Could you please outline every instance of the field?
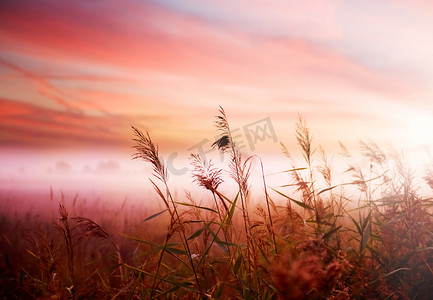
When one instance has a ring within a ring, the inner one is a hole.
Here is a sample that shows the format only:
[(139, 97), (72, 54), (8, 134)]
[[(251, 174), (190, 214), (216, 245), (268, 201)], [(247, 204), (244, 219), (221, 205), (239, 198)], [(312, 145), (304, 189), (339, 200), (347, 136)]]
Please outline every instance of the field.
[[(430, 299), (433, 294), (433, 219), (430, 208), (433, 199), (421, 195), (416, 178), (401, 156), (382, 152), (374, 143), (362, 143), (362, 154), (370, 163), (361, 167), (342, 144), (342, 152), (351, 162), (344, 173), (350, 177), (351, 181), (335, 184), (332, 167), (323, 150), (314, 147), (308, 127), (302, 117), (298, 121), (295, 134), (304, 162), (288, 170), (280, 170), (291, 178), (285, 186), (268, 186), (260, 160), (254, 159), (259, 168), (250, 168), (254, 158), (244, 156), (233, 142), (227, 118), (222, 107), (215, 123), (221, 135), (215, 146), (229, 158), (227, 169), (230, 178), (225, 178), (222, 170), (204, 162), (198, 155), (192, 154), (194, 182), (208, 194), (208, 201), (198, 201), (193, 194), (186, 193), (186, 200), (178, 199), (167, 182), (167, 171), (150, 136), (133, 127), (136, 158), (153, 167), (153, 172), (149, 176), (162, 209), (150, 212), (143, 206), (133, 206), (128, 202), (106, 205), (101, 201), (84, 203), (80, 197), (70, 198), (52, 191), (46, 199), (41, 199), (45, 209), (30, 208), (19, 214), (6, 210), (20, 199), (3, 195), (0, 222), (0, 298), (5, 299), (288, 299)], [(262, 176), (261, 193), (251, 194), (249, 177), (252, 170)], [(234, 182), (238, 188), (230, 195), (221, 193), (220, 186), (226, 179)], [(433, 188), (433, 173), (427, 170), (421, 179)], [(283, 148), (288, 160), (293, 160), (289, 149)]]

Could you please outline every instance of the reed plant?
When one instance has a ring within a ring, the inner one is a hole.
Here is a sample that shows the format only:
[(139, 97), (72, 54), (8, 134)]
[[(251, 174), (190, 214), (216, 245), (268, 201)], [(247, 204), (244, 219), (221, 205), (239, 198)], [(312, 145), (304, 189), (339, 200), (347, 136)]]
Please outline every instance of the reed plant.
[[(361, 157), (356, 157), (341, 143), (341, 156), (349, 161), (345, 173), (335, 176), (331, 158), (314, 140), (305, 120), (300, 115), (295, 126), (295, 137), (302, 159), (296, 162), (293, 150), (282, 144), (285, 163), (290, 166), (281, 172), (288, 182), (280, 186), (270, 186), (261, 158), (242, 153), (234, 141), (227, 113), (220, 106), (215, 124), (220, 135), (213, 146), (228, 156), (228, 164), (220, 168), (196, 154), (191, 154), (192, 181), (206, 191), (210, 201), (205, 201), (186, 190), (184, 198), (172, 192), (168, 180), (168, 172), (149, 134), (133, 126), (135, 159), (140, 159), (151, 166), (152, 174), (149, 179), (162, 206), (161, 210), (150, 213), (129, 213), (127, 201), (104, 218), (109, 227), (102, 226), (97, 211), (90, 215), (82, 215), (87, 211), (77, 195), (68, 206), (62, 193), (57, 220), (38, 221), (30, 214), (21, 218), (2, 214), (0, 220), (0, 246), (2, 258), (0, 262), (0, 296), (4, 298), (91, 299), (430, 299), (433, 292), (433, 231), (432, 198), (421, 196), (420, 183), (400, 153), (383, 151), (373, 142), (360, 142)], [(252, 172), (263, 180), (259, 187), (264, 191), (251, 194), (250, 178)], [(433, 189), (432, 170), (427, 168), (423, 179)], [(222, 192), (227, 181), (233, 181), (236, 187), (232, 194)], [(49, 203), (55, 203), (52, 189)], [(257, 204), (251, 205), (253, 197)]]

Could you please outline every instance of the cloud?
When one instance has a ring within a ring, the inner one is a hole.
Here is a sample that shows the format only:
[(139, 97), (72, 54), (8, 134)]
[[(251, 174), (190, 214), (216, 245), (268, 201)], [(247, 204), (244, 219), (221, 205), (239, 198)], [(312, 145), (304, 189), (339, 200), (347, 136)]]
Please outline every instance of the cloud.
[(34, 82), (38, 89), (39, 93), (47, 96), (57, 104), (66, 109), (75, 111), (76, 112), (82, 112), (76, 107), (75, 107), (63, 98), (67, 95), (62, 91), (48, 82), (45, 78), (30, 71), (20, 67), (5, 60), (0, 58), (0, 65), (11, 69), (16, 72), (20, 73), (22, 75), (26, 78)]
[(336, 17), (336, 1), (317, 0), (300, 2), (298, 1), (242, 1), (211, 1), (205, 2), (198, 0), (174, 1), (164, 0), (152, 1), (164, 6), (177, 12), (177, 13), (204, 19), (213, 24), (226, 30), (231, 31), (236, 30), (250, 35), (257, 36), (285, 37), (290, 38), (315, 40), (333, 40), (341, 37), (340, 25)]
[[(3, 38), (13, 38), (30, 46), (19, 50), (35, 57), (47, 57), (78, 60), (94, 66), (116, 66), (139, 72), (145, 71), (179, 75), (198, 79), (201, 84), (211, 80), (215, 84), (260, 85), (269, 89), (311, 81), (318, 85), (338, 84), (365, 89), (395, 91), (406, 84), (402, 81), (389, 78), (389, 74), (372, 68), (335, 50), (331, 40), (340, 38), (338, 13), (344, 8), (332, 2), (316, 0), (314, 4), (299, 4), (295, 2), (276, 2), (270, 5), (264, 5), (257, 1), (249, 4), (247, 10), (243, 9), (248, 4), (243, 2), (240, 6), (227, 2), (212, 3), (213, 11), (193, 0), (187, 5), (162, 1), (163, 5), (147, 2), (139, 4), (131, 1), (115, 2), (110, 1), (103, 6), (93, 5), (88, 6), (81, 2), (71, 5), (66, 2), (45, 1), (42, 5), (36, 7), (29, 5), (4, 11), (2, 18), (8, 30), (2, 31)], [(49, 96), (63, 105), (72, 105), (73, 101), (60, 102), (72, 96), (50, 87)], [(252, 25), (270, 27), (263, 32)], [(242, 28), (247, 20), (247, 28)], [(172, 84), (168, 81), (161, 84)], [(99, 10), (98, 16), (93, 15)]]
[(24, 102), (0, 99), (0, 134), (2, 138), (0, 142), (2, 146), (23, 146), (46, 147), (69, 147), (78, 148), (91, 145), (96, 146), (117, 146), (126, 144), (126, 142), (122, 137), (122, 131), (130, 126), (124, 117), (114, 115), (108, 116), (87, 116), (84, 114), (73, 112), (42, 108), (35, 104), (25, 103)]
[[(2, 145), (73, 147), (107, 145), (130, 145), (130, 124), (150, 130), (167, 143), (191, 145), (200, 138), (212, 135), (212, 118), (219, 105), (223, 105), (234, 119), (248, 122), (267, 116), (284, 121), (299, 110), (318, 118), (346, 122), (387, 113), (378, 109), (410, 96), (424, 87), (424, 99), (431, 99), (432, 91), (420, 78), (430, 78), (429, 57), (424, 54), (429, 21), (405, 22), (417, 15), (396, 9), (388, 2), (357, 7), (358, 4), (317, 0), (307, 3), (296, 1), (254, 1), (226, 2), (214, 1), (204, 4), (199, 0), (177, 1), (107, 1), (101, 2), (44, 0), (37, 3), (30, 1), (3, 1), (0, 5), (0, 63), (2, 79), (6, 81), (0, 88), (0, 130)], [(401, 62), (411, 48), (406, 41), (417, 47), (406, 63)], [(411, 31), (416, 32), (416, 42), (412, 36)]]

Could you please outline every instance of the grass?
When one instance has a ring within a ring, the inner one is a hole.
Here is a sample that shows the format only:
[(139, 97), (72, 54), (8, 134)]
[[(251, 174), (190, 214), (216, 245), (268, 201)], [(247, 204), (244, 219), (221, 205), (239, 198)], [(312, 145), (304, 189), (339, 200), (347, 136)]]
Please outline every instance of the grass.
[[(214, 146), (230, 158), (227, 169), (237, 188), (233, 196), (225, 195), (220, 188), (224, 181), (223, 170), (217, 168), (210, 162), (206, 164), (198, 154), (192, 154), (193, 182), (207, 191), (210, 200), (204, 204), (187, 192), (185, 201), (176, 199), (167, 181), (167, 171), (149, 134), (133, 127), (135, 153), (133, 157), (151, 165), (153, 170), (149, 179), (164, 208), (143, 217), (131, 218), (124, 202), (119, 211), (112, 211), (104, 221), (98, 215), (88, 216), (70, 214), (79, 201), (76, 197), (69, 205), (62, 194), (56, 218), (19, 217), (2, 213), (0, 221), (1, 235), (0, 296), (4, 298), (35, 299), (234, 299), (429, 299), (433, 293), (433, 217), (431, 213), (432, 199), (420, 196), (412, 173), (400, 155), (383, 153), (375, 143), (361, 143), (361, 152), (369, 161), (367, 170), (359, 166), (346, 148), (341, 144), (342, 153), (350, 160), (346, 172), (353, 179), (343, 183), (335, 183), (331, 162), (323, 149), (315, 147), (305, 120), (299, 117), (294, 133), (303, 158), (301, 165), (296, 165), (289, 150), (282, 144), (283, 152), (293, 166), (288, 170), (281, 170), (291, 178), (286, 185), (278, 187), (268, 186), (261, 159), (244, 156), (233, 141), (226, 113), (221, 107), (215, 123), (220, 135)], [(250, 172), (257, 169), (261, 172), (263, 193), (251, 195), (249, 181)], [(432, 187), (432, 171), (427, 169), (424, 180)], [(259, 200), (256, 206), (251, 205), (251, 197)], [(260, 168), (251, 168), (255, 162)]]

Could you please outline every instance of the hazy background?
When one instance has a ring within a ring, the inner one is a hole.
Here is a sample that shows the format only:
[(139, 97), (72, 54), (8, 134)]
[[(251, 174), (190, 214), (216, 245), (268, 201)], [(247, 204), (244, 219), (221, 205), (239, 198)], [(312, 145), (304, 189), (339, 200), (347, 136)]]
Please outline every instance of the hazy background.
[[(63, 190), (94, 196), (104, 192), (120, 199), (127, 197), (142, 199), (150, 186), (145, 178), (151, 173), (144, 163), (130, 160), (133, 148), (131, 125), (148, 131), (159, 146), (165, 161), (170, 159), (175, 172), (189, 168), (188, 155), (200, 146), (208, 152), (216, 134), (213, 122), (219, 105), (223, 106), (245, 152), (263, 156), (267, 174), (290, 168), (290, 161), (283, 159), (279, 142), (283, 142), (296, 154), (294, 128), (299, 113), (308, 120), (316, 144), (322, 145), (331, 156), (339, 153), (338, 140), (356, 151), (359, 140), (371, 139), (386, 149), (392, 147), (404, 151), (414, 168), (421, 168), (431, 160), (429, 154), (433, 141), (433, 4), (429, 1), (335, 1), (331, 0), (295, 1), (211, 1), (193, 0), (171, 1), (120, 1), (2, 0), (0, 4), (0, 189), (8, 191)], [(251, 146), (247, 128), (262, 134), (256, 127), (261, 124), (271, 124), (273, 129)], [(170, 181), (183, 189), (190, 180), (189, 172), (179, 171), (183, 176), (171, 175)], [(218, 162), (218, 153), (214, 151), (206, 154)]]

